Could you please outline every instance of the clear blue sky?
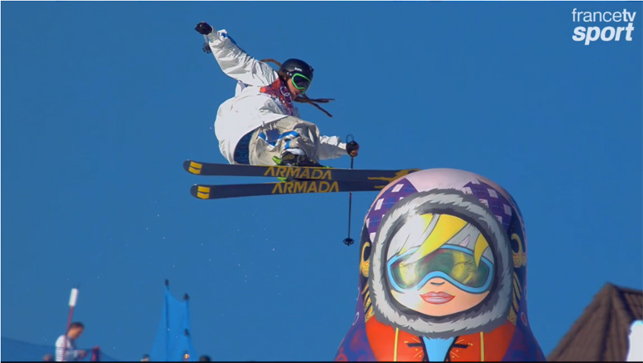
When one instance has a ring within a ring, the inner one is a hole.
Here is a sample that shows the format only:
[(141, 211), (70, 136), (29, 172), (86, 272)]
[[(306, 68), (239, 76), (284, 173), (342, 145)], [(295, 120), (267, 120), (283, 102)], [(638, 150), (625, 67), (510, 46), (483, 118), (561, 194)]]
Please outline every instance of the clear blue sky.
[[(225, 29), (249, 53), (258, 58), (303, 58), (317, 69), (310, 96), (337, 99), (326, 107), (335, 117), (329, 118), (310, 105), (301, 105), (302, 117), (318, 124), (325, 135), (353, 135), (362, 147), (355, 168), (456, 168), (475, 172), (492, 179), (513, 193), (525, 217), (528, 237), (529, 313), (533, 331), (547, 355), (605, 282), (643, 289), (642, 256), (642, 3), (589, 3), (308, 2), (2, 2), (2, 212), (2, 335), (39, 344), (52, 344), (65, 328), (70, 288), (81, 284), (75, 317), (88, 327), (78, 343), (85, 348), (100, 345), (106, 353), (118, 359), (138, 359), (151, 348), (161, 314), (165, 278), (177, 297), (190, 293), (193, 342), (198, 354), (209, 354), (214, 360), (331, 360), (354, 318), (359, 258), (358, 249), (341, 244), (347, 233), (347, 195), (297, 195), (206, 201), (191, 198), (188, 187), (205, 179), (186, 174), (180, 165), (185, 158), (223, 163), (212, 128), (218, 105), (233, 94), (235, 82), (223, 74), (212, 56), (202, 52), (203, 37), (193, 29), (200, 20)], [(572, 10), (636, 10), (633, 41), (583, 43), (573, 42)], [(356, 240), (365, 214), (377, 193), (354, 193), (352, 235)], [(212, 183), (252, 182), (257, 180), (226, 177)], [(326, 163), (336, 167), (350, 167), (349, 157)]]

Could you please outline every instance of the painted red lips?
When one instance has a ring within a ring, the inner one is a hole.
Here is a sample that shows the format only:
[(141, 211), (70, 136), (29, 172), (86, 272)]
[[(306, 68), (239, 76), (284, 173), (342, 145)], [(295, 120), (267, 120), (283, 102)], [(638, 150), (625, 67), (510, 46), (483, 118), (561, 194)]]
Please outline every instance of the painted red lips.
[(446, 303), (450, 301), (455, 297), (451, 295), (444, 292), (428, 292), (428, 293), (421, 295), (420, 295), (423, 300), (431, 304), (435, 304), (437, 305)]

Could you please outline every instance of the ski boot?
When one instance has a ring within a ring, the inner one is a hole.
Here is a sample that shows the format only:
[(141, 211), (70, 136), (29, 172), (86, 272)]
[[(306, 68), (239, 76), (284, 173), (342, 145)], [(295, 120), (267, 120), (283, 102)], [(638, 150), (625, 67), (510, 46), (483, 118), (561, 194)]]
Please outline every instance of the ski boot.
[[(313, 160), (309, 159), (304, 155), (297, 155), (290, 152), (284, 152), (281, 157), (273, 156), (273, 160), (277, 165), (284, 166), (307, 167), (312, 167), (331, 168), (327, 166), (324, 166)], [(290, 177), (276, 177), (282, 182), (294, 181), (294, 179)]]

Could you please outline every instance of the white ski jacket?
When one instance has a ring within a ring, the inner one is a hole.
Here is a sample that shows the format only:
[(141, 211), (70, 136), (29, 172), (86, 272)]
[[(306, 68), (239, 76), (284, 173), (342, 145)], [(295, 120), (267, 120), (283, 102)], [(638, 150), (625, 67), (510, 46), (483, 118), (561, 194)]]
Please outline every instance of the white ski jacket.
[[(65, 345), (65, 335), (63, 334), (56, 340), (55, 345), (56, 350), (55, 359), (57, 361), (78, 361), (82, 360), (81, 356), (80, 351), (76, 349), (76, 344), (71, 338), (67, 337), (66, 346)], [(63, 350), (65, 354), (63, 359)]]
[[(290, 94), (286, 89), (279, 92), (279, 87), (272, 87), (272, 92), (261, 92), (262, 87), (274, 86), (279, 77), (276, 71), (269, 65), (250, 56), (229, 38), (226, 30), (214, 31), (207, 35), (208, 43), (214, 57), (222, 70), (225, 74), (238, 81), (235, 91), (235, 96), (222, 103), (218, 109), (214, 125), (214, 131), (219, 143), (220, 151), (230, 164), (237, 164), (234, 160), (234, 150), (239, 140), (249, 132), (261, 126), (289, 116), (300, 117), (298, 108), (293, 105)], [(346, 150), (346, 145), (338, 136), (320, 136), (319, 155), (320, 160), (332, 159), (347, 155)]]

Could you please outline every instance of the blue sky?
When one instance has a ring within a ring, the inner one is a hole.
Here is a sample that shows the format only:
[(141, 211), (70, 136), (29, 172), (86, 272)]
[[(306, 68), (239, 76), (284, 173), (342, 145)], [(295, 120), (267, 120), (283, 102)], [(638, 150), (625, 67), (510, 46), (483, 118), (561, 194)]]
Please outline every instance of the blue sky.
[[(205, 180), (185, 173), (180, 165), (185, 158), (223, 163), (212, 128), (218, 105), (233, 95), (235, 82), (222, 73), (212, 56), (202, 52), (203, 37), (193, 30), (200, 20), (227, 31), (252, 57), (282, 59), (297, 57), (309, 61), (317, 69), (310, 96), (337, 99), (326, 107), (333, 119), (306, 104), (300, 107), (304, 119), (317, 123), (324, 135), (353, 135), (362, 147), (355, 168), (456, 168), (475, 172), (494, 180), (512, 193), (525, 216), (528, 238), (529, 314), (533, 331), (547, 355), (605, 282), (643, 289), (641, 212), (642, 156), (642, 3), (555, 2), (486, 3), (414, 2), (2, 2), (2, 156), (3, 172), (2, 335), (39, 344), (52, 344), (66, 325), (70, 288), (81, 284), (75, 317), (88, 327), (78, 343), (84, 347), (98, 346), (117, 359), (138, 359), (151, 348), (161, 314), (165, 278), (177, 297), (190, 293), (193, 342), (198, 354), (208, 354), (216, 360), (331, 360), (354, 318), (359, 250), (341, 244), (347, 229), (348, 195), (295, 195), (204, 201), (190, 197), (189, 186)], [(572, 9), (637, 11), (631, 41), (582, 43), (573, 41)], [(364, 216), (376, 193), (354, 193), (352, 236), (357, 239)], [(257, 182), (251, 179), (225, 177), (212, 183)], [(333, 167), (350, 167), (349, 157), (327, 162)]]

